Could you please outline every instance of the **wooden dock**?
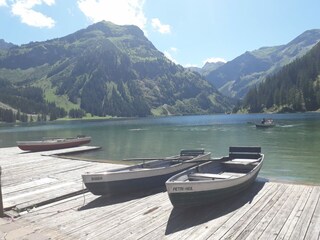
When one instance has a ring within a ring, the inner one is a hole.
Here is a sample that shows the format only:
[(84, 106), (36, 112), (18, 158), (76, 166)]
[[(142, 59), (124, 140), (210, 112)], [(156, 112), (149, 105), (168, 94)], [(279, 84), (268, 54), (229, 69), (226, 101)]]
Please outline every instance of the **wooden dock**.
[(103, 168), (114, 168), (119, 166), (111, 164), (63, 159), (48, 154), (44, 155), (40, 153), (23, 153), (17, 148), (1, 148), (0, 163), (2, 167), (2, 188), (4, 204), (10, 215), (15, 217), (7, 217), (0, 219), (0, 239), (7, 239), (140, 239), (242, 239), (307, 239), (320, 239), (320, 186), (296, 185), (263, 181), (259, 179), (246, 191), (229, 200), (210, 206), (186, 209), (174, 209), (171, 204), (165, 191), (151, 192), (146, 193), (114, 197), (99, 197), (84, 191), (81, 180), (81, 173), (97, 170)]

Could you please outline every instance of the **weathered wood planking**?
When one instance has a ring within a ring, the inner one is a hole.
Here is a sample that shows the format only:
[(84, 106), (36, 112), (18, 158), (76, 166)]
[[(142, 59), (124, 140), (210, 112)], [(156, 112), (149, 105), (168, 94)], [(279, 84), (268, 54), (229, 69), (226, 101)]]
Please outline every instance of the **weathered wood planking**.
[[(297, 223), (290, 237), (290, 238), (295, 239), (309, 239), (301, 236), (311, 235), (315, 238), (313, 239), (319, 239), (319, 227), (320, 225), (318, 225), (317, 230), (317, 234), (313, 235), (313, 229), (311, 228), (310, 230), (310, 223), (313, 221), (317, 221), (316, 217), (314, 213), (319, 211), (320, 210), (316, 210), (320, 203), (319, 201), (319, 197), (320, 191), (319, 187), (314, 187), (304, 207)], [(306, 232), (311, 230), (311, 234)]]
[[(320, 186), (313, 186), (286, 184), (271, 182), (255, 181), (251, 188), (231, 199), (210, 206), (187, 209), (173, 209), (166, 192), (162, 191), (154, 193), (140, 193), (123, 196), (111, 197), (101, 197), (86, 193), (55, 201), (20, 213), (19, 217), (12, 222), (8, 219), (1, 219), (0, 226), (0, 236), (6, 237), (34, 239), (93, 239), (200, 239), (312, 239), (320, 239)], [(82, 188), (81, 181), (81, 175), (82, 171), (98, 170), (102, 167), (109, 168), (118, 167), (114, 165), (62, 159), (50, 156), (41, 156), (37, 154), (17, 154), (17, 149), (7, 148), (4, 155), (14, 157), (14, 161), (0, 158), (0, 164), (11, 173), (22, 174), (13, 180), (17, 186), (9, 183), (5, 185), (3, 189), (5, 197), (10, 200), (14, 199), (21, 205), (28, 205), (34, 202), (33, 195), (38, 195), (38, 200), (53, 198), (65, 193), (75, 191)], [(36, 173), (38, 177), (34, 177), (33, 167)], [(59, 187), (59, 184), (67, 184), (63, 187)], [(6, 177), (6, 181), (10, 181), (10, 177)], [(29, 166), (24, 168), (24, 164)]]
[[(259, 239), (319, 239), (319, 213), (320, 209), (319, 202), (319, 186), (293, 185), (269, 182), (265, 183), (256, 182), (249, 190), (233, 199), (215, 205), (190, 209), (174, 209), (171, 205), (166, 192), (162, 192), (140, 197), (138, 194), (134, 196), (110, 197), (105, 198), (94, 196), (89, 193), (60, 201), (22, 213), (20, 218), (16, 220), (31, 224), (34, 228), (43, 233), (48, 229), (61, 234), (53, 239), (62, 239), (66, 238), (73, 239)], [(305, 225), (301, 232), (299, 225)], [(292, 217), (299, 218), (294, 222)], [(289, 227), (294, 223), (295, 227)], [(284, 230), (285, 234), (281, 234)]]
[(58, 154), (89, 150), (97, 147), (81, 146), (76, 148), (56, 150), (44, 152), (23, 152), (16, 147), (10, 148), (1, 148), (0, 163), (2, 170), (2, 188), (4, 207), (6, 209), (10, 209), (14, 207), (18, 209), (30, 208), (49, 201), (56, 198), (69, 195), (80, 191), (84, 188), (82, 183), (81, 174), (87, 172), (113, 168), (120, 166), (102, 163), (64, 159), (54, 156), (50, 154)]

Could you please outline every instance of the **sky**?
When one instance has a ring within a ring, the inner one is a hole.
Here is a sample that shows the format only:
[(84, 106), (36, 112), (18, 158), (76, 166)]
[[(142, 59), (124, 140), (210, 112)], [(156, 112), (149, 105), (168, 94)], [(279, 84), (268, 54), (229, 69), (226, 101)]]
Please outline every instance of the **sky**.
[(156, 48), (165, 54), (168, 58), (176, 63), (186, 67), (192, 66), (201, 67), (207, 62), (229, 61), (248, 51), (252, 51), (262, 47), (286, 44), (305, 31), (312, 29), (320, 29), (320, 0), (315, 0), (0, 0), (0, 39), (19, 45), (37, 41), (44, 41), (65, 36), (87, 27), (92, 24), (104, 20), (120, 25), (136, 25), (144, 31), (146, 37), (153, 43)]

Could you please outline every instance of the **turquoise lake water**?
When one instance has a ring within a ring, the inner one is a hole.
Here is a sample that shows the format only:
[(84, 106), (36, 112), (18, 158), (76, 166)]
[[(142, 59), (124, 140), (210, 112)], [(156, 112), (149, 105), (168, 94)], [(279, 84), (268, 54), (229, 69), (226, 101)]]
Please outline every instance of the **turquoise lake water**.
[[(37, 140), (43, 137), (72, 137), (78, 135), (87, 135), (92, 137), (92, 142), (88, 145), (101, 146), (101, 150), (79, 155), (84, 158), (107, 160), (119, 160), (127, 158), (144, 157), (163, 157), (178, 154), (181, 149), (203, 148), (207, 151), (211, 151), (213, 157), (217, 157), (227, 155), (229, 146), (261, 146), (265, 157), (265, 162), (259, 176), (275, 181), (314, 184), (320, 184), (320, 113), (301, 113), (299, 114), (276, 114), (272, 115), (264, 114), (218, 115), (184, 116), (153, 118), (106, 120), (59, 121), (50, 123), (6, 124), (0, 124), (0, 147), (7, 147), (16, 146), (16, 141), (23, 140)], [(266, 129), (258, 129), (251, 123), (260, 121), (263, 117), (275, 119), (277, 127)]]

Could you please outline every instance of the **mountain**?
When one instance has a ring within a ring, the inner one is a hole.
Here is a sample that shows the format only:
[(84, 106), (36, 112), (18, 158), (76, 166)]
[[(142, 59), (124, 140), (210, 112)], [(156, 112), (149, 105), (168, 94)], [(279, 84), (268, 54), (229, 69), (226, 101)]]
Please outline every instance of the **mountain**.
[(260, 112), (268, 110), (280, 112), (314, 111), (320, 109), (320, 41), (306, 54), (302, 57), (285, 66), (275, 74), (266, 78), (266, 80), (259, 85), (250, 90), (244, 99), (243, 103), (243, 107), (251, 112)]
[(234, 97), (239, 99), (243, 98), (251, 87), (263, 81), (268, 75), (273, 74), (287, 64), (307, 53), (320, 39), (320, 32), (319, 28), (314, 30), (310, 30), (305, 32), (287, 44), (285, 45), (270, 47), (265, 47), (249, 52), (249, 51), (232, 60), (215, 70), (209, 73), (205, 78), (227, 96)]
[[(221, 95), (214, 87), (198, 74), (173, 63), (169, 60), (146, 38), (141, 30), (135, 26), (120, 26), (103, 21), (64, 37), (41, 42), (33, 42), (24, 45), (11, 47), (4, 53), (0, 53), (0, 87), (0, 93), (11, 92), (10, 96), (0, 96), (0, 101), (22, 111), (29, 113), (43, 113), (42, 106), (49, 103), (54, 107), (67, 111), (78, 109), (96, 116), (137, 116), (179, 114), (200, 114), (230, 111), (232, 105), (229, 99)], [(32, 102), (42, 104), (38, 109), (32, 109)], [(21, 105), (29, 100), (28, 108)], [(36, 93), (34, 98), (30, 92)]]
[(197, 72), (203, 76), (206, 76), (211, 72), (217, 69), (226, 63), (222, 62), (206, 62), (202, 68), (196, 67), (189, 67), (190, 70)]
[(14, 44), (5, 42), (3, 39), (0, 39), (0, 50), (6, 50), (10, 48), (16, 46)]

